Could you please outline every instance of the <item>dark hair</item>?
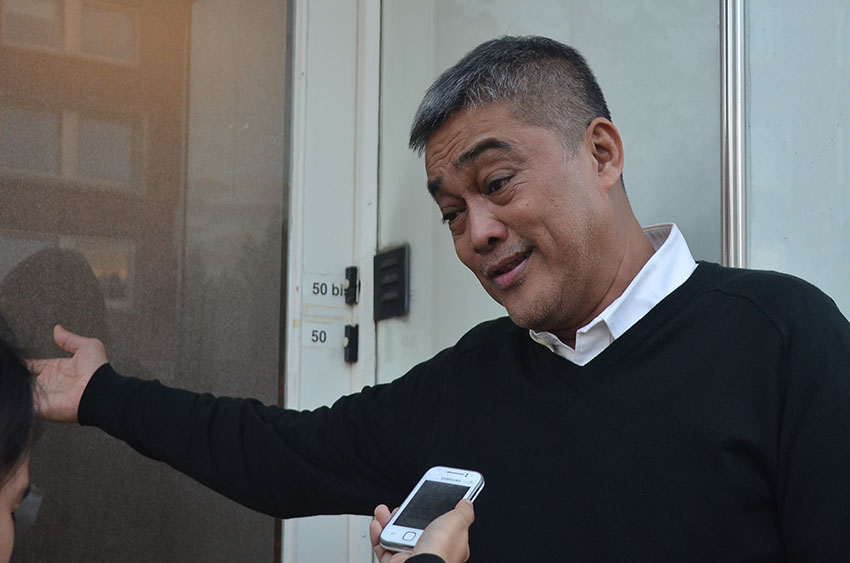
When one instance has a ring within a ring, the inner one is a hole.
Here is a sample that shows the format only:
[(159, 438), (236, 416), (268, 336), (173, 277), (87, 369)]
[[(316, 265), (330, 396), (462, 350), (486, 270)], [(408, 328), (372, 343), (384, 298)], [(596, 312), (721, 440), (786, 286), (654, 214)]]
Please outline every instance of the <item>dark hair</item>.
[(515, 116), (524, 122), (549, 128), (560, 134), (565, 146), (575, 148), (590, 122), (597, 117), (611, 119), (602, 91), (584, 58), (573, 48), (548, 38), (535, 36), (505, 36), (479, 45), (439, 77), (427, 91), (414, 118), (410, 133), (409, 146), (421, 154), (430, 138), (453, 114), (462, 109), (479, 107), (488, 103), (508, 101)]
[(0, 486), (2, 486), (11, 475), (29, 450), (35, 435), (35, 407), (33, 395), (34, 380), (23, 361), (6, 334), (0, 337)]

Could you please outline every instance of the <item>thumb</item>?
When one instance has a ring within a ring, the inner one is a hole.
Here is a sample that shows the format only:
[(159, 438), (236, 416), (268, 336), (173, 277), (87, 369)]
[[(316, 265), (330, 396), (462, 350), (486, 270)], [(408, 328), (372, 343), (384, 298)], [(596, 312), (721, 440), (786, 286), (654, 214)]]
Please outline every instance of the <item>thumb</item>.
[(53, 333), (56, 344), (63, 350), (72, 354), (75, 354), (83, 345), (86, 339), (63, 328), (61, 325), (57, 324), (54, 328)]
[(465, 499), (461, 499), (457, 504), (455, 508), (462, 516), (468, 525), (470, 525), (474, 522), (475, 518), (473, 504), (469, 500)]

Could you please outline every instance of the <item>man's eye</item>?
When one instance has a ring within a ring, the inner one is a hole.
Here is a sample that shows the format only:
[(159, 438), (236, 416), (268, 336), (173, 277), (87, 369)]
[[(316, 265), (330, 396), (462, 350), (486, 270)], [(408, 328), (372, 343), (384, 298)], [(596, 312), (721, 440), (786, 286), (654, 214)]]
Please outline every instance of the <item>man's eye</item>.
[(486, 193), (489, 194), (493, 193), (501, 189), (512, 177), (508, 176), (507, 177), (499, 178), (489, 181), (486, 185)]
[(441, 220), (442, 224), (447, 224), (452, 222), (457, 216), (457, 212), (447, 212), (442, 214), (442, 218)]

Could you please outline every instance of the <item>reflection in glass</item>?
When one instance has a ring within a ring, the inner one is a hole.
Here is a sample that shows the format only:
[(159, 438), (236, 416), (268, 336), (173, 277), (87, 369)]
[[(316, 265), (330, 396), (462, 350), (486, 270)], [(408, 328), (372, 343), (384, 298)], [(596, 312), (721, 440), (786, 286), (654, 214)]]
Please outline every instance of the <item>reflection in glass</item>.
[(4, 249), (0, 255), (0, 280), (4, 279), (13, 268), (29, 256), (49, 246), (55, 246), (56, 241), (50, 237), (40, 236), (36, 237), (30, 236), (26, 233), (10, 231), (0, 230), (0, 248)]
[(0, 112), (0, 165), (5, 168), (17, 169), (56, 174), (60, 172), (60, 149), (61, 121), (58, 113), (46, 111), (13, 107), (1, 107)]
[(130, 183), (134, 181), (134, 124), (126, 120), (111, 119), (82, 116), (80, 120), (80, 142), (79, 167), (80, 173), (83, 177)]
[(5, 42), (14, 43), (21, 43), (36, 46), (61, 49), (64, 43), (63, 16), (63, 2), (59, 0), (4, 0), (4, 19), (3, 34)]
[[(30, 354), (59, 355), (51, 337), (54, 324), (106, 341), (110, 361), (121, 373), (221, 395), (251, 396), (272, 404), (278, 399), (280, 350), (286, 184), (284, 171), (286, 2), (282, 0), (118, 0), (2, 1), (7, 40), (0, 42), (0, 285), (0, 310)], [(49, 493), (35, 524), (40, 531), (16, 541), (13, 561), (120, 561), (128, 563), (154, 561), (274, 561), (275, 521), (240, 506), (102, 433), (63, 425), (47, 425), (31, 457), (31, 479)], [(24, 48), (45, 43), (41, 29), (20, 23), (44, 20), (64, 25), (54, 49)], [(112, 189), (130, 184), (144, 189)]]
[(60, 248), (70, 249), (80, 252), (87, 260), (99, 284), (107, 304), (114, 307), (118, 306), (126, 307), (131, 306), (132, 284), (133, 246), (129, 241), (109, 238), (97, 238), (63, 237), (60, 242)]
[(120, 8), (99, 3), (87, 3), (82, 6), (82, 37), (81, 48), (84, 53), (129, 61), (136, 59), (136, 34), (134, 13)]

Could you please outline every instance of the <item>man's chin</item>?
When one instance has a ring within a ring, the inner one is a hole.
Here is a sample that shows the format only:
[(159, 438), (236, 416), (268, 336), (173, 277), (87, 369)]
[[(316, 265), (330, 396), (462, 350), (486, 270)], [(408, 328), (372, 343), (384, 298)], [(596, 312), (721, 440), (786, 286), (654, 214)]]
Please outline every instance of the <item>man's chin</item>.
[(539, 328), (542, 324), (538, 318), (525, 308), (505, 307), (511, 320), (518, 326), (538, 332), (546, 329)]
[(507, 292), (503, 292), (486, 286), (487, 293), (498, 303), (505, 308), (512, 321), (518, 326), (536, 331), (543, 331), (547, 328), (537, 328), (548, 326), (546, 315), (544, 311), (535, 308), (529, 304), (529, 298), (525, 297), (519, 287), (513, 289)]

